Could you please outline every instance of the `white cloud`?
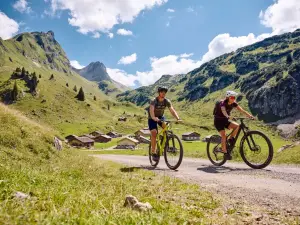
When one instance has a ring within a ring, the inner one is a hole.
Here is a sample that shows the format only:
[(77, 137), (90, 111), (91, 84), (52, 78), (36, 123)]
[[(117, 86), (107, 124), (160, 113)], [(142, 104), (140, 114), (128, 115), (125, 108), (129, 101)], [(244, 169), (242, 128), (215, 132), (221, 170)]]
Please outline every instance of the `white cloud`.
[(260, 15), (261, 23), (267, 27), (268, 27), (272, 28), (273, 32), (273, 34), (281, 34), (287, 32), (293, 31), (298, 28), (300, 27), (300, 1), (298, 0), (277, 0), (277, 1), (266, 9), (266, 11), (261, 11)]
[(171, 75), (187, 73), (195, 68), (200, 66), (200, 61), (196, 61), (189, 58), (192, 55), (184, 53), (180, 55), (169, 55), (161, 58), (151, 57), (150, 60), (151, 66), (151, 70), (142, 72), (138, 71), (134, 74), (128, 74), (124, 71), (119, 69), (107, 69), (109, 75), (115, 80), (120, 82), (125, 85), (129, 86), (133, 86), (137, 83), (144, 85), (148, 85), (152, 84), (156, 81), (163, 75), (167, 74)]
[(167, 22), (166, 25), (166, 27), (169, 27), (170, 26), (170, 22)]
[(200, 66), (200, 61), (198, 61), (188, 58), (183, 58), (182, 56), (178, 55), (169, 55), (161, 58), (151, 57), (150, 59), (152, 71), (141, 72), (137, 71), (136, 74), (139, 78), (138, 80), (140, 84), (144, 85), (148, 85), (153, 83), (157, 80), (163, 75), (168, 74), (168, 75), (183, 74), (188, 72)]
[(167, 12), (174, 13), (176, 11), (173, 9), (169, 8), (168, 7)]
[(137, 81), (138, 77), (134, 75), (130, 74), (127, 74), (124, 70), (116, 69), (107, 68), (107, 72), (112, 79), (124, 85), (129, 86), (134, 86), (136, 81)]
[(13, 8), (20, 12), (21, 13), (30, 13), (32, 11), (30, 7), (28, 6), (28, 2), (25, 0), (20, 0), (16, 1), (13, 5)]
[(114, 36), (114, 34), (113, 33), (109, 33), (108, 35), (111, 40)]
[(185, 10), (190, 13), (195, 11), (194, 8), (190, 7), (189, 7)]
[(99, 32), (95, 32), (92, 37), (95, 38), (100, 38), (100, 36), (101, 36)]
[(133, 54), (128, 56), (124, 56), (119, 60), (118, 64), (122, 64), (126, 65), (131, 64), (137, 60), (137, 55), (138, 54), (134, 53)]
[(265, 38), (270, 36), (270, 34), (263, 34), (256, 37), (253, 33), (248, 34), (248, 36), (244, 36), (234, 37), (230, 36), (230, 34), (226, 33), (224, 34), (220, 34), (218, 35), (209, 43), (208, 48), (208, 52), (204, 54), (202, 58), (201, 63), (204, 63), (223, 54), (231, 52), (236, 50), (241, 47), (255, 43), (255, 42), (263, 40)]
[(128, 36), (133, 35), (132, 31), (124, 29), (118, 29), (117, 32), (117, 34), (125, 36)]
[(19, 24), (14, 20), (8, 17), (7, 16), (7, 15), (0, 11), (0, 37), (5, 40), (10, 38), (15, 34), (18, 32), (19, 28)]
[(182, 58), (188, 58), (194, 55), (192, 54), (194, 53), (186, 54), (188, 53), (184, 53), (179, 56)]
[(85, 67), (85, 66), (80, 65), (80, 63), (76, 60), (71, 60), (70, 62), (71, 66), (72, 66), (77, 69), (81, 69)]
[(69, 16), (68, 21), (70, 25), (77, 27), (79, 32), (85, 34), (97, 32), (102, 32), (107, 33), (112, 29), (114, 25), (124, 23), (132, 23), (137, 16), (144, 10), (149, 10), (156, 6), (161, 6), (169, 0), (124, 0), (120, 1), (102, 0), (104, 1), (94, 0), (85, 1), (79, 0), (51, 0), (51, 9), (53, 13), (64, 10), (69, 11)]

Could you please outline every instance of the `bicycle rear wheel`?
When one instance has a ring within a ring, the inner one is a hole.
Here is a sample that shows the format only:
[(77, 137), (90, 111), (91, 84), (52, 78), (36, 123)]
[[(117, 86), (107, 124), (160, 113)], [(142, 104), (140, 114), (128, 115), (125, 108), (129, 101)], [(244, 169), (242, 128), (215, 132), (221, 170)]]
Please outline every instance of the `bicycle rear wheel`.
[(269, 138), (263, 133), (259, 131), (250, 131), (245, 134), (241, 141), (240, 150), (240, 152), (241, 156), (245, 163), (250, 167), (256, 169), (260, 169), (264, 168), (270, 164), (273, 158), (273, 147), (271, 142)]
[(207, 143), (207, 155), (212, 164), (216, 166), (222, 166), (227, 160), (224, 154), (221, 150), (221, 137), (217, 135), (212, 135), (209, 139)]
[(160, 153), (158, 149), (157, 148), (158, 160), (157, 162), (152, 160), (152, 152), (151, 147), (151, 143), (150, 141), (149, 148), (149, 159), (151, 166), (155, 167), (159, 164), (160, 158)]
[(167, 140), (165, 146), (164, 152), (164, 156), (166, 164), (170, 169), (175, 170), (179, 167), (182, 161), (183, 157), (183, 147), (179, 137), (173, 134), (168, 134), (167, 136)]

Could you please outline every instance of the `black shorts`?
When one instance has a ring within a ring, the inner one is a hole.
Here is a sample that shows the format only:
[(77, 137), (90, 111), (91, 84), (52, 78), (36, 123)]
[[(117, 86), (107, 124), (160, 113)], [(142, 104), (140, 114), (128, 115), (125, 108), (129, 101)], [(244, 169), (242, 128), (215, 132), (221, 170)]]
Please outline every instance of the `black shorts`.
[[(155, 129), (158, 130), (158, 126), (156, 125), (162, 126), (162, 123), (161, 122), (157, 122), (151, 119), (148, 119), (148, 126), (150, 131)], [(161, 120), (163, 121), (166, 119), (163, 117), (157, 117)]]
[(214, 119), (214, 125), (216, 129), (220, 132), (220, 131), (225, 130), (225, 128), (229, 129), (229, 125), (232, 123), (226, 118), (222, 119)]

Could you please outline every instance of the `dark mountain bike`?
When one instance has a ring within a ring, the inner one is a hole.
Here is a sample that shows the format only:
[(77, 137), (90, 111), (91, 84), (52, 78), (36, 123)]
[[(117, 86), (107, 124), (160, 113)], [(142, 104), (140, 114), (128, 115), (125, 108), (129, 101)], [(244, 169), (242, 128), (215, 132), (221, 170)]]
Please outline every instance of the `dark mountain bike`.
[[(240, 128), (234, 142), (231, 146), (228, 140), (229, 137), (232, 132), (226, 136), (226, 141), (227, 151), (231, 156), (239, 136), (242, 132), (244, 133), (241, 139), (239, 148), (241, 157), (246, 164), (250, 167), (254, 169), (260, 169), (264, 168), (270, 164), (273, 158), (273, 146), (269, 138), (263, 133), (259, 131), (249, 130), (249, 129), (244, 122), (244, 120), (249, 118), (235, 118), (236, 120), (240, 120)], [(221, 145), (221, 137), (218, 135), (212, 135), (209, 139), (207, 143), (207, 153), (208, 157), (212, 164), (218, 166), (222, 166), (227, 160), (222, 150)]]
[[(183, 157), (183, 147), (181, 141), (177, 135), (175, 135), (171, 129), (171, 122), (173, 121), (163, 121), (163, 127), (164, 127), (157, 135), (156, 141), (157, 145), (157, 153), (159, 157), (160, 160), (160, 155), (164, 155), (164, 159), (166, 164), (170, 169), (175, 170), (179, 167), (182, 161)], [(158, 166), (159, 160), (157, 162), (156, 162), (152, 160), (151, 147), (151, 143), (150, 141), (149, 148), (149, 156), (150, 164), (154, 167)]]

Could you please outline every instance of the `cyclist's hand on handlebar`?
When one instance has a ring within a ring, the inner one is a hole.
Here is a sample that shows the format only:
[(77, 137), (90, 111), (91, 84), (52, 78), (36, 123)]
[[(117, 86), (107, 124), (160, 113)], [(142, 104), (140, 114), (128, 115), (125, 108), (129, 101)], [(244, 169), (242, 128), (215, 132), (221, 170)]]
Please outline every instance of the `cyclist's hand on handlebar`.
[(182, 119), (178, 119), (176, 123), (183, 123), (183, 120)]
[(253, 116), (252, 115), (248, 116), (249, 118), (253, 120), (257, 119)]
[(160, 122), (160, 119), (157, 117), (156, 116), (153, 120), (157, 122)]
[(231, 120), (236, 121), (236, 120), (233, 116), (229, 116), (228, 119)]

